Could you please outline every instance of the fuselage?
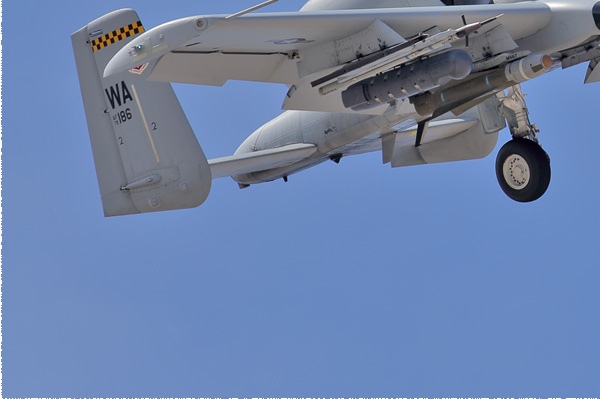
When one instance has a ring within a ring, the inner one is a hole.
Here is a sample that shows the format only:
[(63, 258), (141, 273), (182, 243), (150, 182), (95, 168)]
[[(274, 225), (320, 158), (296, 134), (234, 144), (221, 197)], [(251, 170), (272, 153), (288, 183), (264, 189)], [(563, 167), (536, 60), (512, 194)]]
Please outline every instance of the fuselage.
[[(303, 111), (287, 111), (258, 129), (247, 138), (237, 150), (236, 154), (275, 148), (296, 143), (309, 143), (317, 146), (317, 152), (309, 158), (294, 164), (272, 170), (234, 176), (235, 180), (244, 185), (269, 181), (284, 177), (330, 159), (337, 161), (345, 155), (381, 150), (381, 138), (384, 133), (401, 131), (428, 117), (416, 112), (411, 98), (389, 107), (383, 114), (376, 115), (353, 113), (334, 113)], [(542, 29), (525, 37), (513, 36), (519, 50), (529, 54), (550, 55), (556, 64), (567, 55), (566, 51), (592, 42), (600, 37), (600, 2), (593, 0), (581, 0), (577, 1), (538, 1), (549, 9), (549, 20)], [(416, 1), (408, 0), (311, 0), (303, 7), (303, 11), (342, 9), (432, 6), (447, 7), (439, 0)], [(452, 8), (439, 9), (440, 13), (446, 12), (464, 12), (478, 8), (494, 15), (502, 14), (506, 7), (519, 7), (514, 1), (495, 1), (500, 4), (466, 5)], [(465, 42), (453, 46), (454, 48), (465, 49)], [(423, 31), (431, 26), (422, 26)], [(494, 68), (504, 68), (503, 64)], [(499, 86), (498, 91), (506, 88)], [(486, 156), (483, 152), (477, 156)], [(470, 1), (475, 4), (480, 1)], [(444, 115), (439, 118), (448, 118)]]

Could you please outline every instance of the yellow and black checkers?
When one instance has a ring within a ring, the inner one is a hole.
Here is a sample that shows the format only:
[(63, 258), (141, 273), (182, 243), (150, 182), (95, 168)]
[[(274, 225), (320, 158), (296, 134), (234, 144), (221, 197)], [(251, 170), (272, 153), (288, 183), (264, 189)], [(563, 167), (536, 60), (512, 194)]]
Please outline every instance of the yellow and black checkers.
[(128, 25), (106, 34), (91, 41), (91, 45), (94, 53), (95, 52), (102, 49), (136, 34), (144, 32), (144, 28), (140, 20), (136, 22)]

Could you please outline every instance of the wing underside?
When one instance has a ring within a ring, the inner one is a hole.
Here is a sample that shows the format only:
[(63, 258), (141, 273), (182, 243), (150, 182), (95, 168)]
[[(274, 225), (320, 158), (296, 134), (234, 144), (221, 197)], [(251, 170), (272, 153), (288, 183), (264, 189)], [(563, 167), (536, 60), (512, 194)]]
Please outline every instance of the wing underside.
[[(467, 21), (481, 21), (503, 14), (500, 23), (514, 40), (531, 35), (545, 26), (551, 18), (551, 11), (545, 4), (528, 2), (524, 3), (470, 7), (433, 7), (368, 10), (322, 11), (318, 12), (256, 14), (230, 19), (223, 16), (193, 17), (171, 22), (148, 31), (145, 37), (149, 51), (142, 54), (147, 58), (160, 58), (150, 75), (150, 80), (211, 85), (222, 85), (230, 79), (278, 83), (298, 87), (317, 80), (354, 61), (377, 50), (374, 45), (384, 50), (435, 26), (440, 31), (461, 27), (463, 15)], [(131, 57), (125, 53), (122, 68), (136, 67), (144, 57)]]

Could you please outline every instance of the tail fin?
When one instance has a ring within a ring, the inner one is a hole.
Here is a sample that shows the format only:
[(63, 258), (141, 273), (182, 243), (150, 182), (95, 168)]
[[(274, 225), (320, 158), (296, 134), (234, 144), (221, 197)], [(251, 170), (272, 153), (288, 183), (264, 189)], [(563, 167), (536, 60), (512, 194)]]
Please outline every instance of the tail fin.
[(134, 37), (143, 33), (144, 29), (135, 11), (125, 9), (110, 13), (96, 20), (74, 33), (71, 38), (76, 61), (96, 170), (105, 216), (111, 216), (195, 207), (203, 203), (209, 194), (212, 178), (207, 160), (169, 83), (146, 81), (145, 74), (151, 71), (153, 64), (147, 64), (114, 76), (103, 78), (104, 68), (114, 55)]

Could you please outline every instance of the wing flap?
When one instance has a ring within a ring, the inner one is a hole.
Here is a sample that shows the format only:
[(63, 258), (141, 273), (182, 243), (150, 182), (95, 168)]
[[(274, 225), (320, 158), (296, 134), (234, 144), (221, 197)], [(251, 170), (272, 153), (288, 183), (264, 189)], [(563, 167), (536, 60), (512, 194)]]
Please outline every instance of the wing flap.
[(588, 67), (586, 74), (585, 80), (585, 84), (600, 82), (600, 57), (597, 58), (592, 60), (591, 60)]
[(299, 161), (309, 157), (316, 152), (317, 148), (314, 144), (294, 144), (274, 149), (238, 154), (231, 156), (214, 159), (208, 161), (211, 169), (213, 179), (267, 170), (285, 166)]
[[(467, 130), (476, 125), (479, 121), (478, 119), (470, 117), (455, 117), (436, 121), (432, 121), (429, 125), (427, 133), (424, 138), (422, 143), (424, 144), (433, 142), (454, 136)], [(406, 129), (399, 131), (396, 136), (396, 144), (401, 146), (406, 144), (414, 146), (415, 137), (417, 133), (417, 124)]]
[(393, 168), (405, 166), (482, 158), (488, 155), (493, 149), (497, 140), (497, 134), (487, 134), (477, 118), (471, 117), (459, 117), (433, 122), (432, 121), (420, 147), (415, 147), (414, 140), (416, 133), (416, 125), (397, 134), (391, 162)]

